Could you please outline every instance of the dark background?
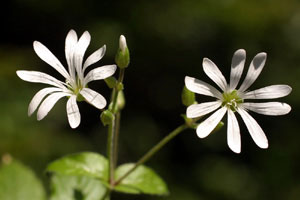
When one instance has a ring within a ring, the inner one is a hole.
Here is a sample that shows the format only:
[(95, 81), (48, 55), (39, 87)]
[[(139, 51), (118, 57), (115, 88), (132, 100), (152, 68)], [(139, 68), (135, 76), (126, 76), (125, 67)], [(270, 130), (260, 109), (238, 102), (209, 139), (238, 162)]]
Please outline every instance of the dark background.
[[(99, 121), (100, 112), (84, 102), (79, 104), (82, 120), (79, 128), (72, 130), (68, 125), (65, 108), (66, 98), (58, 102), (45, 119), (36, 122), (36, 113), (28, 119), (27, 114), (28, 104), (35, 93), (45, 85), (24, 82), (17, 77), (15, 71), (21, 69), (47, 72), (58, 78), (63, 78), (36, 55), (32, 47), (32, 42), (37, 39), (50, 49), (66, 67), (64, 48), (65, 37), (70, 29), (75, 29), (80, 36), (86, 29), (90, 32), (92, 39), (86, 57), (105, 43), (107, 47), (106, 56), (93, 67), (114, 63), (120, 33), (126, 36), (131, 55), (131, 63), (125, 74), (125, 83), (126, 107), (122, 114), (119, 163), (134, 162), (169, 132), (184, 122), (180, 116), (186, 109), (181, 103), (181, 91), (184, 84), (184, 77), (188, 75), (212, 83), (205, 75), (201, 66), (203, 57), (208, 57), (218, 65), (225, 77), (229, 80), (231, 59), (235, 49), (244, 48), (247, 52), (246, 70), (254, 55), (263, 51), (268, 53), (266, 65), (260, 76), (250, 89), (254, 89), (274, 84), (289, 84), (293, 89), (292, 94), (278, 101), (288, 102), (292, 107), (291, 113), (285, 116), (274, 117), (252, 114), (262, 127), (268, 138), (270, 147), (266, 150), (259, 149), (252, 140), (241, 119), (239, 117), (242, 137), (242, 154), (236, 154), (230, 151), (226, 141), (226, 125), (222, 130), (203, 139), (198, 139), (194, 129), (181, 133), (146, 164), (157, 171), (168, 184), (171, 193), (168, 197), (114, 195), (113, 199), (161, 199), (184, 200), (215, 199), (242, 200), (283, 199), (292, 200), (300, 198), (300, 176), (299, 119), (300, 49), (300, 2), (296, 0), (175, 0), (153, 1), (64, 1), (12, 0), (1, 6), (0, 59), (0, 154), (8, 153), (32, 168), (48, 187), (47, 178), (43, 172), (48, 163), (68, 153), (87, 151), (94, 151), (106, 154), (106, 130)], [(96, 81), (89, 85), (109, 99), (110, 93), (103, 81)], [(200, 95), (196, 97), (199, 102), (206, 100)]]

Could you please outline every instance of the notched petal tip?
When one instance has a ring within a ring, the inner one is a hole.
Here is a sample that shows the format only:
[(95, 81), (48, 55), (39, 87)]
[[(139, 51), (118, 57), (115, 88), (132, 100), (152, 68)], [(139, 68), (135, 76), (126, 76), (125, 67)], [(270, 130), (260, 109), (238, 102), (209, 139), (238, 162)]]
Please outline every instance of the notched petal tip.
[(198, 129), (196, 129), (197, 136), (202, 139), (208, 136), (208, 135), (205, 134), (205, 136), (202, 131), (198, 131)]
[(43, 116), (38, 113), (37, 114), (37, 120), (39, 121), (43, 119), (43, 118), (47, 115)]
[(238, 53), (239, 54), (246, 54), (246, 53), (245, 49), (240, 49), (236, 50), (234, 54)]
[(213, 62), (208, 58), (204, 57), (203, 60), (202, 64), (204, 67), (204, 64)]
[(235, 51), (232, 59), (232, 67), (235, 67), (239, 65), (239, 63), (244, 62), (245, 62), (246, 56), (246, 51), (243, 49), (237, 49), (239, 50)]
[(24, 70), (17, 70), (16, 73), (18, 77), (22, 79), (22, 74)]
[(286, 90), (286, 95), (289, 95), (292, 91), (292, 87), (288, 85), (285, 85), (287, 92)]
[(80, 124), (81, 123), (75, 124), (72, 123), (72, 125), (70, 122), (69, 124), (72, 129), (76, 129)]
[(76, 31), (74, 29), (70, 29), (68, 33), (69, 34), (74, 34), (75, 33), (76, 35)]
[(33, 114), (34, 110), (32, 110), (29, 106), (28, 109), (28, 114), (27, 112), (28, 116), (29, 117)]
[(284, 104), (285, 108), (286, 106), (286, 110), (285, 114), (288, 114), (291, 110), (292, 109), (290, 105), (285, 103)]
[(84, 31), (84, 32), (81, 37), (85, 37), (83, 38), (90, 40), (91, 36), (89, 32), (88, 31)]
[(267, 149), (269, 147), (268, 142), (264, 143), (263, 143), (258, 146), (263, 149)]
[(254, 66), (255, 70), (256, 69), (259, 67), (263, 67), (266, 61), (267, 57), (267, 53), (263, 52), (260, 52), (262, 53), (258, 53), (253, 59), (252, 62)]
[(240, 154), (241, 152), (241, 147), (232, 146), (231, 144), (231, 147), (228, 143), (230, 149), (235, 153)]

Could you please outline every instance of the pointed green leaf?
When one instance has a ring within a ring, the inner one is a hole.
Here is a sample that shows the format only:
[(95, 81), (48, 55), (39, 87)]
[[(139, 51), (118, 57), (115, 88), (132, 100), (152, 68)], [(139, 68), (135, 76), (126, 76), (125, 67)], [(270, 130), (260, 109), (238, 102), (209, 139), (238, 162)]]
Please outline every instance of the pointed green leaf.
[(78, 153), (65, 156), (49, 164), (46, 170), (49, 172), (52, 172), (64, 175), (83, 176), (87, 176), (100, 179), (106, 181), (108, 180), (108, 164), (107, 159), (103, 156), (99, 154), (90, 152), (86, 152), (82, 153)]
[[(116, 185), (115, 190), (120, 192), (137, 194), (140, 193), (159, 195), (167, 195), (168, 193), (167, 185), (165, 183), (153, 170), (145, 166), (142, 165), (138, 167), (117, 186)], [(115, 180), (117, 180), (121, 177), (135, 165), (130, 163), (128, 164), (124, 164), (118, 167), (115, 172)]]
[(11, 161), (10, 163), (0, 165), (0, 199), (3, 200), (45, 200), (45, 192), (43, 187), (39, 179), (35, 175), (32, 170), (28, 168), (19, 162), (15, 161)]
[(106, 191), (106, 187), (101, 183), (101, 181), (90, 177), (82, 176), (72, 176), (60, 175), (56, 174), (51, 177), (51, 196), (50, 200), (99, 200), (104, 196)]

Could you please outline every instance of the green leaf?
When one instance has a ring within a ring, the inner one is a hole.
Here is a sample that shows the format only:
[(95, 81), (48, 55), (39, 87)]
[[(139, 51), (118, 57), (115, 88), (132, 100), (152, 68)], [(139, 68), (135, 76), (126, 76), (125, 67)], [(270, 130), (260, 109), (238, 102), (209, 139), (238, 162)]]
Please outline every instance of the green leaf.
[(0, 199), (3, 200), (45, 200), (45, 192), (43, 187), (39, 179), (35, 175), (32, 170), (17, 161), (11, 161), (8, 163), (0, 165)]
[[(141, 165), (141, 166), (137, 167), (131, 174), (124, 179), (123, 179), (119, 185), (115, 187), (115, 190), (120, 192), (136, 194), (142, 193), (149, 194), (162, 195), (166, 195), (169, 193), (166, 185), (164, 181), (151, 169), (145, 166)], [(121, 177), (127, 172), (135, 165), (130, 163), (128, 164), (124, 164), (118, 167), (115, 172), (115, 180), (117, 180)]]
[(78, 153), (65, 156), (49, 164), (46, 170), (50, 172), (58, 173), (63, 175), (80, 176), (87, 176), (95, 178), (98, 178), (104, 181), (108, 181), (108, 164), (107, 159), (103, 156), (99, 154), (90, 152), (85, 152), (83, 153)]
[(104, 196), (106, 192), (106, 188), (101, 182), (101, 181), (90, 177), (82, 176), (72, 176), (60, 175), (56, 174), (51, 177), (51, 196), (50, 200), (99, 200)]

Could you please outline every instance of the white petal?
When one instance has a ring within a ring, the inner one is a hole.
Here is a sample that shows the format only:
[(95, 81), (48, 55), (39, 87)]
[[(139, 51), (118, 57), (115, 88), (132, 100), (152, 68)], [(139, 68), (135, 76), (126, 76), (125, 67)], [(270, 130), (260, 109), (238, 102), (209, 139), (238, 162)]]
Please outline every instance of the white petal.
[(257, 145), (261, 148), (268, 148), (268, 141), (265, 135), (265, 134), (259, 125), (254, 118), (249, 115), (246, 111), (241, 108), (238, 108), (238, 112), (241, 116), (252, 138)]
[(104, 55), (106, 51), (106, 45), (105, 45), (99, 49), (89, 56), (86, 60), (83, 66), (83, 74), (85, 70), (85, 69), (91, 65), (99, 61)]
[(228, 109), (228, 115), (227, 136), (227, 141), (228, 145), (232, 151), (236, 153), (240, 153), (241, 151), (241, 140), (240, 131), (239, 127), (238, 122), (235, 115), (232, 110)]
[(45, 88), (40, 90), (40, 91), (35, 94), (30, 103), (28, 109), (28, 116), (32, 115), (32, 113), (36, 110), (38, 106), (44, 98), (45, 97), (49, 94), (54, 92), (58, 92), (60, 91), (61, 93), (62, 89), (61, 88), (51, 87), (47, 88)]
[(86, 101), (94, 106), (99, 109), (101, 109), (105, 107), (106, 105), (106, 101), (104, 97), (100, 94), (88, 88), (83, 88), (80, 93), (86, 100)]
[(269, 86), (252, 91), (246, 93), (241, 97), (244, 99), (270, 99), (283, 97), (288, 95), (292, 90), (292, 89), (290, 86), (286, 85), (272, 85), (270, 86)]
[(62, 82), (51, 76), (42, 72), (34, 71), (19, 70), (16, 72), (19, 77), (20, 78), (25, 81), (37, 83), (42, 83), (52, 85), (61, 88), (65, 88), (65, 87)]
[(266, 103), (243, 103), (242, 106), (247, 109), (255, 112), (260, 114), (269, 115), (276, 115), (274, 116), (280, 115), (284, 115), (290, 112), (291, 108), (288, 104), (279, 102), (268, 102)]
[(213, 114), (208, 118), (198, 125), (196, 132), (197, 132), (198, 137), (203, 138), (207, 136), (211, 133), (221, 120), (222, 119), (224, 115), (227, 110), (227, 108), (226, 107), (222, 107)]
[(53, 107), (58, 100), (65, 96), (70, 96), (70, 94), (61, 92), (57, 92), (57, 93), (50, 94), (42, 103), (39, 108), (37, 114), (37, 120), (42, 120), (48, 113)]
[(243, 49), (238, 49), (234, 54), (232, 60), (231, 68), (230, 81), (230, 90), (234, 90), (238, 84), (239, 81), (241, 77), (243, 71), (246, 58), (246, 51)]
[(126, 39), (124, 35), (121, 35), (119, 39), (119, 47), (123, 53), (126, 49), (127, 47)]
[(67, 79), (69, 78), (69, 74), (60, 62), (52, 53), (49, 49), (39, 42), (35, 40), (33, 44), (34, 50), (39, 57), (44, 61), (55, 69), (62, 75)]
[(73, 58), (74, 52), (78, 39), (76, 32), (74, 30), (70, 30), (66, 38), (65, 45), (65, 54), (68, 65), (69, 72), (72, 80), (75, 79), (75, 70), (73, 62)]
[(78, 106), (76, 102), (76, 96), (74, 95), (72, 95), (69, 99), (66, 106), (68, 119), (69, 123), (71, 127), (71, 128), (75, 128), (79, 126), (81, 119), (81, 118)]
[(219, 99), (222, 99), (222, 95), (217, 89), (210, 85), (206, 83), (195, 78), (190, 77), (186, 76), (185, 79), (185, 84), (188, 89), (193, 92), (204, 95), (209, 96), (215, 97)]
[(194, 118), (203, 116), (215, 110), (219, 107), (220, 107), (222, 103), (220, 101), (216, 101), (214, 102), (208, 102), (199, 104), (195, 104), (191, 105), (187, 108), (186, 114), (188, 118)]
[(227, 85), (227, 83), (223, 75), (216, 65), (209, 59), (208, 58), (204, 58), (203, 61), (203, 67), (204, 71), (207, 75), (210, 78), (224, 91), (226, 91)]
[(79, 77), (79, 78), (83, 78), (82, 67), (83, 58), (86, 50), (90, 42), (91, 38), (91, 37), (88, 31), (85, 31), (79, 39), (74, 52), (74, 64)]
[(240, 88), (239, 87), (239, 91), (243, 92), (249, 88), (257, 78), (261, 72), (264, 66), (266, 61), (267, 55), (267, 54), (263, 52), (258, 54), (257, 54), (253, 59), (251, 63), (245, 79)]
[(117, 67), (115, 66), (117, 65), (104, 65), (106, 66), (99, 67), (92, 70), (88, 73), (84, 79), (84, 85), (85, 85), (90, 82), (95, 80), (99, 80), (104, 79), (111, 76), (115, 73)]

